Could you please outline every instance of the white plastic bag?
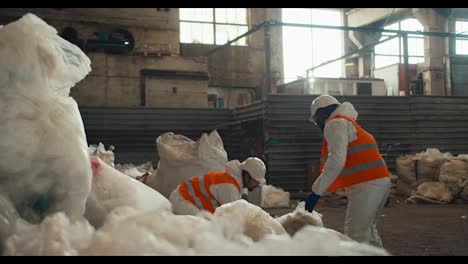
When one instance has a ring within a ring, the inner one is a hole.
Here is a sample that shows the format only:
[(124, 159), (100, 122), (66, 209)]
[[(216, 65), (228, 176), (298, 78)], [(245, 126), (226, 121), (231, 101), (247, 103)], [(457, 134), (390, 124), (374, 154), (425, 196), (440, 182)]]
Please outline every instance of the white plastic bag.
[(170, 202), (164, 197), (156, 191), (142, 183), (118, 171), (107, 164), (97, 157), (92, 156), (91, 159), (93, 166), (94, 173), (92, 185), (92, 191), (89, 197), (87, 204), (85, 217), (90, 221), (93, 226), (98, 227), (102, 224), (108, 213), (115, 208), (123, 206), (129, 206), (134, 208), (138, 211), (164, 210), (173, 211)]
[(289, 207), (290, 195), (290, 193), (283, 190), (284, 189), (274, 187), (273, 185), (263, 185), (261, 191), (261, 207), (264, 208), (286, 207)]
[(315, 210), (311, 213), (305, 210), (305, 202), (300, 202), (294, 211), (277, 218), (276, 219), (283, 227), (289, 235), (293, 236), (293, 235), (304, 227), (309, 225), (323, 227), (322, 215), (315, 211)]
[(40, 200), (48, 204), (36, 216), (26, 215), (29, 221), (38, 221), (46, 213), (62, 211), (75, 218), (82, 216), (85, 210), (85, 202), (91, 188), (91, 179), (92, 175), (87, 150), (87, 143), (82, 120), (76, 101), (69, 96), (70, 89), (90, 72), (90, 60), (79, 48), (58, 36), (57, 31), (33, 14), (27, 14), (20, 19), (0, 28), (0, 124), (0, 163), (0, 185), (4, 193), (15, 205), (21, 215), (26, 216), (24, 212), (30, 210)]
[(166, 133), (158, 137), (156, 141), (160, 160), (157, 170), (157, 176), (152, 180), (146, 183), (166, 197), (169, 197), (172, 191), (181, 183), (195, 176), (201, 176), (210, 171), (224, 171), (227, 161), (227, 154), (224, 148), (222, 140), (216, 130), (207, 135), (205, 132), (196, 142), (182, 135), (176, 135), (171, 132)]

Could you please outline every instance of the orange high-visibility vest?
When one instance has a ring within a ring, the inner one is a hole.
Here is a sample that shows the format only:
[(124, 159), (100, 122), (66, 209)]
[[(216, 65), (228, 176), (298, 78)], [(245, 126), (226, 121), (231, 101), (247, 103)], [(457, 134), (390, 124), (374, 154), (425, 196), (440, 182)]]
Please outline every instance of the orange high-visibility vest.
[(210, 190), (210, 186), (217, 184), (225, 184), (223, 183), (233, 184), (237, 188), (240, 194), (240, 187), (237, 181), (231, 176), (225, 172), (209, 172), (203, 176), (199, 176), (193, 177), (187, 181), (179, 185), (178, 190), (182, 197), (186, 200), (197, 206), (200, 209), (204, 209), (214, 214), (215, 209), (222, 204), (216, 199)]
[[(331, 192), (346, 187), (368, 181), (391, 176), (384, 160), (380, 154), (376, 141), (373, 136), (358, 125), (354, 119), (341, 115), (336, 115), (326, 122), (338, 118), (342, 118), (351, 122), (357, 131), (357, 139), (348, 144), (346, 160), (344, 167), (341, 173), (329, 187), (326, 191)], [(320, 172), (322, 172), (328, 156), (328, 144), (325, 138), (324, 138), (322, 147)]]

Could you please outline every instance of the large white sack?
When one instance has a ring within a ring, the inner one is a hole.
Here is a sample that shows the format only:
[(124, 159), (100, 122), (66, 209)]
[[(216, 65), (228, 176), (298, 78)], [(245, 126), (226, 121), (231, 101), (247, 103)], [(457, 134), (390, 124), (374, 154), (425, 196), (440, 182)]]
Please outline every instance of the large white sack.
[(239, 217), (239, 221), (240, 221), (244, 227), (244, 234), (249, 237), (256, 241), (260, 240), (269, 234), (285, 234), (286, 232), (279, 222), (278, 222), (271, 216), (261, 208), (257, 206), (253, 205), (242, 199), (240, 200), (225, 204), (217, 208), (213, 214), (217, 217), (232, 217), (230, 218)]
[(283, 227), (288, 234), (292, 236), (304, 227), (309, 225), (323, 227), (322, 215), (315, 211), (315, 210), (311, 213), (305, 210), (305, 202), (300, 202), (294, 211), (277, 218), (276, 219)]
[(283, 190), (284, 189), (274, 187), (273, 185), (262, 185), (261, 194), (261, 207), (264, 208), (286, 207), (289, 207), (290, 197), (290, 193)]
[(446, 187), (443, 183), (439, 182), (425, 182), (418, 186), (415, 194), (408, 198), (408, 201), (415, 203), (422, 201), (422, 202), (426, 202), (439, 204), (443, 204), (450, 203), (454, 197), (450, 189)]
[[(9, 197), (17, 208), (19, 213), (31, 221), (38, 221), (47, 212), (63, 211), (75, 218), (82, 216), (85, 210), (85, 202), (91, 188), (91, 179), (92, 175), (87, 150), (87, 144), (82, 120), (76, 101), (69, 96), (70, 89), (90, 72), (90, 60), (79, 48), (58, 36), (55, 29), (33, 14), (27, 14), (20, 19), (5, 26), (0, 29), (0, 121), (0, 187), (5, 195)], [(48, 204), (43, 210), (35, 215), (26, 215), (23, 211), (30, 209), (38, 200)]]
[(16, 233), (8, 238), (5, 243), (4, 255), (11, 256), (74, 256), (78, 255), (80, 251), (88, 247), (94, 233), (94, 229), (84, 218), (76, 221), (71, 221), (62, 211), (48, 216), (38, 225), (31, 225), (21, 220), (18, 220)]
[(201, 176), (210, 171), (224, 171), (227, 161), (227, 154), (224, 148), (222, 140), (216, 130), (208, 135), (205, 133), (196, 141), (182, 135), (176, 135), (171, 132), (166, 133), (158, 137), (156, 142), (160, 159), (157, 170), (157, 176), (153, 180), (149, 180), (147, 184), (158, 191), (166, 197), (169, 197), (172, 191), (181, 183), (195, 176)]
[(442, 165), (440, 171), (439, 177), (439, 181), (445, 184), (451, 191), (453, 196), (457, 196), (463, 189), (467, 185), (468, 179), (468, 159), (461, 157), (455, 157), (446, 160)]
[(416, 154), (413, 160), (417, 162), (417, 171), (418, 175), (416, 181), (423, 182), (433, 180), (438, 180), (439, 173), (440, 171), (440, 167), (445, 160), (454, 157), (448, 152), (444, 153), (440, 152), (437, 148), (429, 148), (424, 151)]
[(97, 157), (92, 156), (91, 160), (94, 172), (92, 186), (92, 190), (87, 202), (86, 212), (85, 217), (96, 227), (101, 226), (107, 215), (112, 209), (124, 206), (129, 206), (139, 211), (163, 210), (172, 211), (171, 203), (158, 192), (142, 183), (120, 172)]

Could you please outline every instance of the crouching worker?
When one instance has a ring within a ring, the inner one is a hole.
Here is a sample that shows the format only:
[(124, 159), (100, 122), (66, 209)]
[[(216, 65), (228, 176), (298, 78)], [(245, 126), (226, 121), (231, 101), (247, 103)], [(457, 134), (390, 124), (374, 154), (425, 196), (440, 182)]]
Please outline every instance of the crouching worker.
[(216, 208), (224, 204), (236, 201), (241, 199), (243, 189), (247, 188), (250, 192), (260, 185), (265, 183), (265, 179), (266, 167), (262, 160), (254, 157), (250, 157), (241, 163), (237, 160), (233, 160), (226, 163), (226, 168), (225, 172), (209, 172), (202, 176), (193, 177), (187, 181), (180, 184), (171, 194), (169, 199), (172, 204), (173, 210), (175, 214), (184, 215), (194, 215), (203, 210), (213, 213)]

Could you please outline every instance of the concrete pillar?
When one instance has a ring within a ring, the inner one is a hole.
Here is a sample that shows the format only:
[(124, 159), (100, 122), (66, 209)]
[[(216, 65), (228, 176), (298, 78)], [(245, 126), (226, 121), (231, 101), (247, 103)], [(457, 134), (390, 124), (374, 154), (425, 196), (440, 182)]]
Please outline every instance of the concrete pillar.
[[(373, 67), (372, 62), (372, 52), (368, 51), (364, 51), (359, 53), (358, 64), (358, 69), (359, 77), (372, 76)], [(356, 49), (360, 48), (376, 41), (380, 38), (380, 34), (363, 32), (355, 32), (353, 36), (354, 40), (349, 40), (355, 45)], [(349, 34), (344, 37), (350, 39)]]
[[(447, 95), (446, 91), (445, 82), (446, 76), (444, 58), (447, 53), (447, 41), (444, 37), (424, 36), (424, 48), (425, 46), (424, 54), (425, 60), (424, 62), (423, 75), (425, 95), (436, 95), (440, 96)], [(418, 20), (423, 24), (425, 31), (440, 32), (448, 32), (448, 23), (447, 19), (440, 15), (432, 8), (413, 8), (413, 13)]]
[(359, 77), (370, 76), (371, 76), (372, 61), (372, 57), (370, 53), (361, 53), (359, 58), (358, 63)]
[[(282, 27), (272, 27), (270, 30), (270, 49), (271, 77), (271, 82), (270, 93), (277, 93), (277, 85), (281, 84), (284, 74), (283, 60), (282, 43)], [(271, 20), (282, 21), (282, 13), (281, 8), (266, 8), (266, 20)]]
[[(271, 85), (270, 87), (266, 88), (266, 93), (276, 93), (276, 85), (278, 85), (283, 78), (284, 74), (283, 65), (282, 40), (282, 27), (270, 27), (270, 55), (271, 75), (269, 76)], [(274, 20), (281, 21), (281, 8), (250, 8), (250, 27), (257, 25), (269, 20)], [(264, 64), (265, 58), (265, 39), (264, 30), (259, 30), (249, 36), (249, 47), (253, 50), (261, 52), (263, 55), (262, 68), (264, 76), (263, 87), (266, 83), (266, 69)], [(258, 96), (263, 93), (257, 90), (257, 99), (262, 99)]]

